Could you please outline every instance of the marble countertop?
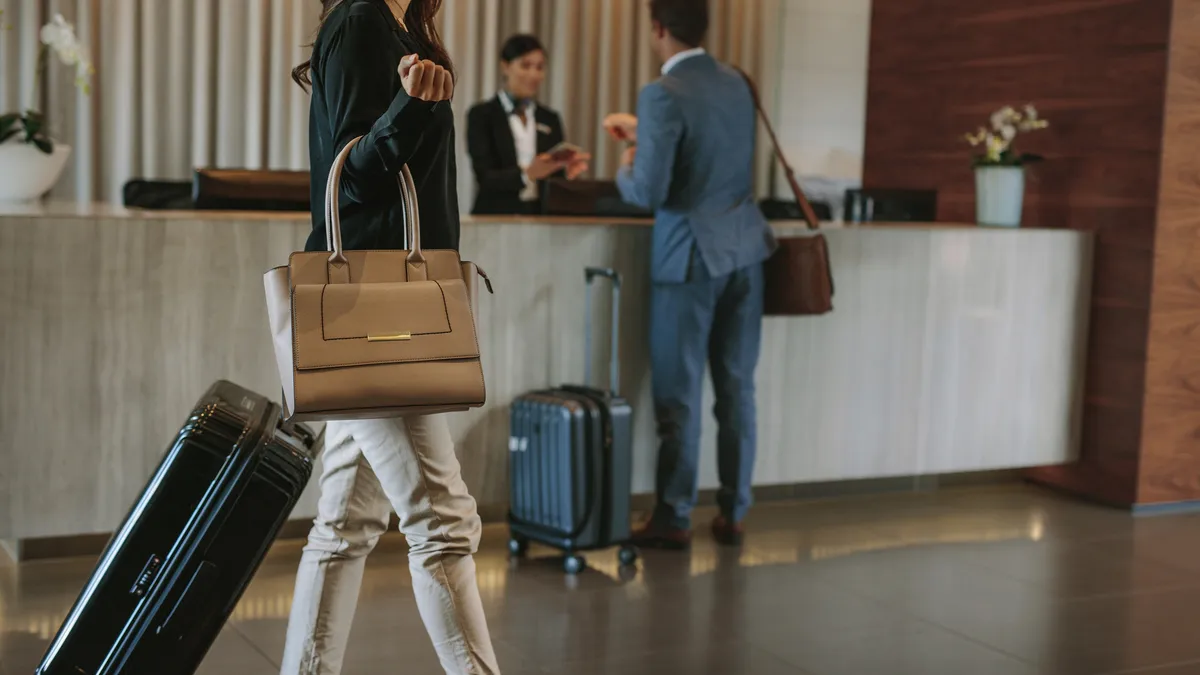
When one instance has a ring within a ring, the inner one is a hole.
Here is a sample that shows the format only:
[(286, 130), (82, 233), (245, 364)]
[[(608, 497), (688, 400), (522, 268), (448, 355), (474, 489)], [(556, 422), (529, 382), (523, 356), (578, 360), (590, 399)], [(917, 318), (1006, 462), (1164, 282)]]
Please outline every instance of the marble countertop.
[[(207, 210), (151, 210), (130, 208), (103, 202), (86, 203), (67, 201), (49, 201), (30, 204), (0, 203), (0, 218), (92, 219), (137, 220), (306, 222), (310, 218), (307, 212), (225, 211)], [(648, 227), (654, 222), (647, 218), (499, 215), (495, 216), (463, 216), (462, 225), (548, 224), (571, 226), (629, 226)], [(938, 222), (917, 223), (909, 222), (876, 222), (858, 225), (836, 221), (821, 223), (821, 230), (847, 230), (882, 227), (926, 230), (956, 228), (982, 229), (990, 232), (1003, 231), (1028, 231), (1032, 230), (1057, 231), (1061, 228), (980, 228), (972, 223)], [(803, 221), (772, 221), (773, 228), (781, 232), (799, 233), (808, 229)]]
[[(0, 217), (77, 218), (176, 220), (281, 221), (288, 222), (309, 221), (309, 212), (289, 211), (158, 210), (131, 208), (109, 203), (97, 202), (48, 201), (29, 204), (0, 203)], [(597, 225), (651, 225), (652, 219), (621, 217), (615, 218), (587, 217), (528, 216), (464, 216), (461, 221), (465, 224), (475, 223), (550, 222), (558, 224)]]

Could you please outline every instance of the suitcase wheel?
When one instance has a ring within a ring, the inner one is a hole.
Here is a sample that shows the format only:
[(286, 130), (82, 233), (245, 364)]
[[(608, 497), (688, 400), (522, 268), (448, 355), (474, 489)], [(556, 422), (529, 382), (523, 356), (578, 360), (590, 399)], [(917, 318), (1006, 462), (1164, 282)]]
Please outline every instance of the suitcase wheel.
[(622, 566), (633, 566), (639, 558), (639, 550), (635, 547), (630, 545), (626, 545), (621, 547), (618, 553), (618, 557), (619, 561)]
[(514, 537), (509, 540), (508, 546), (511, 557), (521, 558), (526, 555), (528, 548), (528, 541), (522, 538)]
[(579, 574), (585, 570), (587, 566), (586, 560), (583, 556), (576, 554), (568, 554), (564, 559), (564, 571), (569, 575), (575, 575)]

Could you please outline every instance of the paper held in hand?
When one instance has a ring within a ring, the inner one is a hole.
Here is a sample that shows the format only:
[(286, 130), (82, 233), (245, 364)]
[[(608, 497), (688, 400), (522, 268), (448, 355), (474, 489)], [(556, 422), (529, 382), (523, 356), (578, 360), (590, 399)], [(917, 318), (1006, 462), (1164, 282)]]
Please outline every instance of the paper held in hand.
[(553, 161), (560, 162), (567, 162), (572, 160), (579, 155), (585, 154), (584, 150), (580, 147), (564, 141), (557, 144), (547, 152)]

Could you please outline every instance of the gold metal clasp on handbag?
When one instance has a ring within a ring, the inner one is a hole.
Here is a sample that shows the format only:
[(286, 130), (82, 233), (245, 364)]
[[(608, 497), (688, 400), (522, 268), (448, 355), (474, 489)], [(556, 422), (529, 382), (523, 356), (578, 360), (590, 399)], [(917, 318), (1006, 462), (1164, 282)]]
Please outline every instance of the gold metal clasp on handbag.
[(381, 342), (404, 341), (409, 341), (412, 337), (411, 333), (407, 332), (403, 333), (378, 335), (369, 334), (367, 338), (369, 342)]

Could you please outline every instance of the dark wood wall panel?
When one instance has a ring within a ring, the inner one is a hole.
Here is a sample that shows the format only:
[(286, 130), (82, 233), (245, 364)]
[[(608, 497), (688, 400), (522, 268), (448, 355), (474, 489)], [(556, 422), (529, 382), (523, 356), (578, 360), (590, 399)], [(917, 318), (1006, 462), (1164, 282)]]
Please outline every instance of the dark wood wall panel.
[(1150, 312), (1144, 413), (1137, 499), (1144, 504), (1200, 499), (1200, 155), (1200, 0), (1174, 0), (1173, 7), (1158, 217), (1154, 250), (1153, 292)]
[(974, 179), (962, 134), (984, 124), (991, 112), (1004, 105), (1034, 102), (1053, 127), (1022, 139), (1021, 148), (1045, 155), (1048, 161), (1029, 171), (1024, 217), (1027, 226), (1072, 228), (1096, 232), (1095, 272), (1082, 440), (1084, 457), (1078, 465), (1037, 470), (1035, 478), (1106, 501), (1129, 504), (1154, 496), (1138, 486), (1144, 459), (1139, 448), (1157, 417), (1144, 418), (1152, 287), (1155, 282), (1155, 237), (1159, 203), (1168, 53), (1173, 7), (1171, 0), (997, 0), (985, 3), (956, 0), (875, 0), (873, 6), (864, 177), (867, 187), (938, 188), (940, 220), (974, 222)]

